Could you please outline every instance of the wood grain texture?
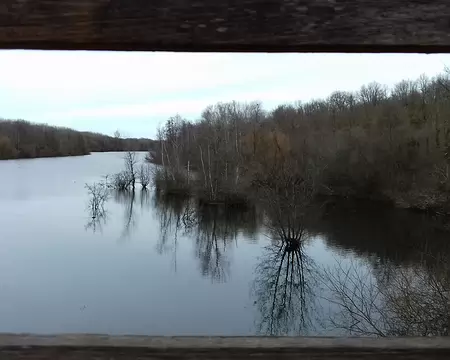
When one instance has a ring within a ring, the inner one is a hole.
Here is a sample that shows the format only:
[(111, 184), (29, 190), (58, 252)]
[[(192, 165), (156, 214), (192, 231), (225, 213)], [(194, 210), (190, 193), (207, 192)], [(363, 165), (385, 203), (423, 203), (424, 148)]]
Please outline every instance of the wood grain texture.
[(374, 52), (448, 52), (450, 48), (450, 6), (447, 0), (0, 0), (0, 48), (49, 49), (196, 51), (250, 51), (349, 52), (353, 51)]
[(335, 359), (364, 359), (368, 360), (389, 359), (417, 360), (428, 359), (448, 359), (450, 354), (450, 338), (385, 338), (381, 339), (367, 338), (319, 338), (297, 337), (167, 337), (121, 336), (78, 334), (50, 336), (18, 334), (0, 334), (0, 359), (29, 360), (65, 359), (78, 360), (111, 360), (138, 359), (142, 360), (171, 359), (228, 359), (232, 360), (251, 359), (265, 360), (272, 359), (312, 359), (316, 360)]

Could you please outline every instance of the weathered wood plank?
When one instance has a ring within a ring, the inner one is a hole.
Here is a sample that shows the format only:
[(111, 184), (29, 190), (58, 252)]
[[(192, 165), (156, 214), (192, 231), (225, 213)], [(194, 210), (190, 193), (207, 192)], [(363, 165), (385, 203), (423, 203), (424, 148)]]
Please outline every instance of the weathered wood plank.
[(447, 52), (450, 48), (450, 7), (447, 0), (126, 0), (1, 0), (0, 5), (0, 48), (49, 49), (146, 50), (201, 51), (339, 51)]
[(72, 335), (46, 336), (3, 334), (0, 338), (0, 359), (7, 359), (109, 359), (231, 359), (235, 360), (246, 359), (346, 359), (448, 359), (450, 354), (450, 338), (400, 338), (382, 339), (360, 338), (327, 338), (287, 337), (171, 337), (121, 336), (87, 335), (82, 334)]

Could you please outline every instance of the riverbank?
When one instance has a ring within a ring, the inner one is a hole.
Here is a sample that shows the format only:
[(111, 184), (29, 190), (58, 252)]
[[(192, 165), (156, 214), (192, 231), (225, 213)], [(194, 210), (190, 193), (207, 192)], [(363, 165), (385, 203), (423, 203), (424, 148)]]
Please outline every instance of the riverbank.
[[(450, 215), (450, 200), (448, 192), (441, 192), (430, 190), (425, 190), (405, 193), (389, 191), (369, 193), (364, 193), (352, 191), (333, 191), (329, 187), (323, 186), (308, 199), (304, 198), (302, 200), (318, 203), (339, 202), (345, 201), (366, 202), (393, 208), (438, 215)], [(197, 198), (200, 203), (207, 205), (246, 206), (260, 202), (264, 197), (264, 189), (258, 188), (258, 183), (252, 183), (247, 187), (243, 189), (233, 189), (229, 192), (223, 191), (217, 193), (214, 199), (210, 198), (207, 190), (202, 186), (200, 173), (190, 174), (190, 180), (186, 181), (186, 172), (174, 179), (169, 179), (168, 176), (163, 174), (164, 170), (161, 168), (154, 173), (154, 185), (157, 190), (172, 196), (179, 196), (183, 197), (190, 196)], [(279, 197), (273, 191), (271, 197)], [(288, 202), (294, 198), (290, 197), (284, 200)]]
[[(46, 155), (31, 157), (14, 158), (4, 159), (0, 159), (0, 161), (22, 160), (31, 160), (48, 158), (49, 159), (54, 158), (77, 157), (89, 156), (95, 153), (124, 153), (124, 154), (128, 151), (124, 150), (108, 150), (106, 151), (92, 151), (87, 153), (79, 154), (60, 154)], [(138, 152), (144, 152), (145, 154), (145, 151), (135, 151)]]
[(0, 160), (73, 156), (87, 155), (93, 152), (128, 151), (148, 151), (152, 149), (155, 143), (151, 139), (135, 138), (121, 138), (118, 133), (115, 137), (102, 134), (75, 130), (67, 128), (51, 126), (44, 124), (36, 124), (21, 120), (0, 120)]

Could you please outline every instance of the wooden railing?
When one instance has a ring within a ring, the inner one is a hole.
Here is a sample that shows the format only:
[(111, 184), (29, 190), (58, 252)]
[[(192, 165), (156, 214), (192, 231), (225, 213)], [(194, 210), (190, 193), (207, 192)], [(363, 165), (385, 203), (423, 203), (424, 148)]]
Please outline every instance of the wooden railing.
[(0, 49), (57, 49), (122, 50), (227, 51), (369, 52), (448, 52), (450, 48), (450, 7), (447, 0), (219, 0), (1, 0), (0, 5)]
[(383, 339), (359, 338), (258, 337), (159, 337), (88, 335), (84, 334), (49, 336), (2, 334), (0, 338), (0, 359), (69, 359), (73, 360), (84, 359), (110, 360), (121, 359), (230, 359), (234, 360), (247, 359), (256, 359), (260, 360), (273, 359), (386, 359), (450, 359), (450, 338), (399, 338)]

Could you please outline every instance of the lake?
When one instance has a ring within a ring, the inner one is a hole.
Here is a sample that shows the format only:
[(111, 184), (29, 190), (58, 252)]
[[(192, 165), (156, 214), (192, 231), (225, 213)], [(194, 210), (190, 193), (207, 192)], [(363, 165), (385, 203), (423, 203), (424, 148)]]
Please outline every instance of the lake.
[[(112, 193), (105, 205), (105, 214), (94, 219), (87, 210), (89, 199), (85, 186), (102, 180), (103, 176), (123, 170), (123, 153), (94, 153), (90, 156), (6, 161), (0, 163), (0, 332), (136, 334), (147, 335), (323, 335), (412, 336), (447, 335), (450, 316), (449, 306), (450, 274), (447, 260), (450, 236), (443, 219), (369, 203), (355, 202), (324, 202), (313, 221), (307, 222), (301, 244), (292, 246), (277, 238), (277, 230), (267, 225), (265, 212), (257, 207), (246, 209), (200, 206), (195, 200), (164, 196), (151, 187), (146, 191)], [(138, 153), (142, 162), (145, 153)]]

